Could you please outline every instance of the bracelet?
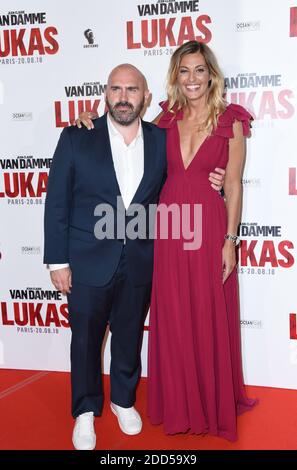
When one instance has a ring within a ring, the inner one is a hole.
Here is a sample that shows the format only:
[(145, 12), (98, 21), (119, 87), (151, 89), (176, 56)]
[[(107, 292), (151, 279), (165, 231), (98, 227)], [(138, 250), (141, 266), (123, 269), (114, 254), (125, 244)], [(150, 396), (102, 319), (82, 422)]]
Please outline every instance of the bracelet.
[(231, 240), (236, 247), (240, 242), (240, 238), (236, 235), (226, 234), (224, 238), (226, 239), (224, 240)]

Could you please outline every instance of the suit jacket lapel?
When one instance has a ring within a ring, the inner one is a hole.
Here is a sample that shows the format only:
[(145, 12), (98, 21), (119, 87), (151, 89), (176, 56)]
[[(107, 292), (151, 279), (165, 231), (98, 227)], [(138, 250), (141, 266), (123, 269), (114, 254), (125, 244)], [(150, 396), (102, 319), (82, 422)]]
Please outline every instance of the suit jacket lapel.
[[(102, 170), (106, 175), (106, 177), (110, 183), (108, 187), (107, 194), (110, 203), (115, 207), (117, 207), (117, 196), (122, 199), (120, 190), (117, 179), (113, 161), (107, 123), (107, 114), (95, 122), (95, 129), (92, 131), (95, 135), (95, 141), (94, 141), (96, 153), (100, 152), (100, 162)], [(148, 126), (146, 122), (142, 121), (142, 125), (144, 142), (144, 174), (131, 203), (142, 203), (149, 192), (149, 187), (154, 177), (153, 167), (154, 159), (153, 157), (155, 148), (155, 143), (152, 135), (150, 126)]]
[(148, 192), (149, 186), (153, 177), (152, 165), (154, 160), (153, 158), (155, 143), (151, 131), (150, 127), (142, 120), (143, 137), (144, 141), (144, 173), (141, 181), (132, 200), (131, 204), (144, 202), (145, 197)]
[(117, 207), (117, 197), (121, 198), (121, 194), (117, 179), (115, 170), (113, 160), (109, 136), (107, 124), (107, 115), (105, 114), (102, 118), (97, 121), (96, 126), (93, 132), (95, 133), (95, 144), (97, 153), (100, 152), (100, 163), (102, 166), (102, 171), (106, 173), (106, 178), (108, 181), (108, 194), (109, 202), (115, 207)]

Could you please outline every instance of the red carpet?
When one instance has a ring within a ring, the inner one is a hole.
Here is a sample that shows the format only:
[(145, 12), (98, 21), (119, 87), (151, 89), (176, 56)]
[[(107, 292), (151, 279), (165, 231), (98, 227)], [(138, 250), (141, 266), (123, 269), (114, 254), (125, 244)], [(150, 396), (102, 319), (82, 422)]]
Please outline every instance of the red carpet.
[[(115, 417), (109, 409), (109, 377), (105, 376), (105, 407), (102, 417), (96, 419), (97, 449), (121, 450), (125, 449), (184, 450), (205, 450), (282, 449), (286, 450), (297, 449), (297, 391), (260, 387), (247, 387), (249, 396), (259, 398), (260, 403), (253, 411), (246, 413), (238, 418), (238, 441), (231, 443), (222, 439), (208, 436), (181, 435), (165, 436), (161, 426), (151, 426), (145, 413), (146, 403), (146, 379), (142, 379), (137, 394), (137, 407), (143, 418), (143, 432), (137, 436), (126, 436), (120, 431)], [(71, 437), (73, 425), (73, 420), (70, 414), (70, 382), (68, 373), (43, 372), (1, 369), (0, 374), (0, 412), (1, 420), (0, 449), (19, 450), (55, 450), (72, 449)]]

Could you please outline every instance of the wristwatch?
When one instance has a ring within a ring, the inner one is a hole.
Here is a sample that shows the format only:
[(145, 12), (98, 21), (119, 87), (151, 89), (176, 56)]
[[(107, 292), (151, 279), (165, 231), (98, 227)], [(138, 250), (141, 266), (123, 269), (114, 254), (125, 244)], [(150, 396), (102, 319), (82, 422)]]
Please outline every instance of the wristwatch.
[(229, 234), (226, 234), (224, 238), (227, 240), (231, 240), (236, 247), (240, 242), (240, 238), (238, 236)]

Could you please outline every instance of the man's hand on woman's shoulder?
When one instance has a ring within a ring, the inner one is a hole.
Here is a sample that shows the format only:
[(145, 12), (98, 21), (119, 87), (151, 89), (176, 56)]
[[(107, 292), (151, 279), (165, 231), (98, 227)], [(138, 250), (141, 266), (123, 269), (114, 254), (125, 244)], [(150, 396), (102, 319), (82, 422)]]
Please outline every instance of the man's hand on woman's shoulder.
[(79, 127), (77, 128), (82, 128), (82, 124), (89, 130), (94, 129), (94, 127), (93, 120), (99, 117), (97, 113), (89, 112), (86, 111), (79, 114), (79, 118), (77, 118), (73, 124), (73, 125)]

